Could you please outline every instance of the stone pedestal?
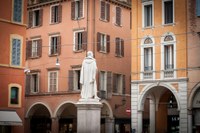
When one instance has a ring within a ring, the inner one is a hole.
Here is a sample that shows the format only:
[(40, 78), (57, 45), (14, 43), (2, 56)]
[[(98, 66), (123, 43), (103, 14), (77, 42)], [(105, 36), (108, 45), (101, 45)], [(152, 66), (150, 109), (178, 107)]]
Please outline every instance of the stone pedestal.
[(76, 107), (77, 105), (77, 133), (100, 133), (100, 128), (101, 110), (102, 104), (96, 99), (80, 99), (78, 103), (77, 101)]

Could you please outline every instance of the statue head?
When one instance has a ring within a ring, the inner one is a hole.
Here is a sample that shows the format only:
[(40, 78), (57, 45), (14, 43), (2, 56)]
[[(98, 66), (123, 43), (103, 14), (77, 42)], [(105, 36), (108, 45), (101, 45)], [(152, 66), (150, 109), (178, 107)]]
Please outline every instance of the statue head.
[(93, 52), (92, 51), (88, 51), (87, 53), (87, 57), (92, 58), (93, 58)]

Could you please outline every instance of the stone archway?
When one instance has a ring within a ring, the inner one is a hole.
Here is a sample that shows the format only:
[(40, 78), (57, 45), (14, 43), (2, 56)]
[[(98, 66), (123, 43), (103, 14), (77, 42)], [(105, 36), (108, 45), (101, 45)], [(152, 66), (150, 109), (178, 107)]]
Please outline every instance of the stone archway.
[(27, 112), (26, 117), (28, 123), (26, 124), (30, 125), (27, 127), (29, 127), (29, 131), (27, 132), (34, 133), (42, 133), (46, 132), (51, 131), (52, 122), (51, 119), (52, 114), (48, 106), (43, 103), (36, 103), (32, 105)]
[(72, 132), (77, 132), (77, 108), (73, 102), (65, 102), (61, 104), (60, 104), (57, 109), (56, 108), (55, 114), (54, 116), (57, 121), (57, 130), (58, 128), (57, 132), (59, 133)]

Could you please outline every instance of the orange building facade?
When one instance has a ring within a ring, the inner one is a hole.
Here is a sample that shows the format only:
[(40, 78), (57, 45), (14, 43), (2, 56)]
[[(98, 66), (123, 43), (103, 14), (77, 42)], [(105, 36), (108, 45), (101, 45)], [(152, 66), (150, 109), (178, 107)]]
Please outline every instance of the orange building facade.
[(103, 106), (101, 110), (101, 132), (109, 133), (118, 131), (121, 132), (130, 132), (131, 128), (130, 123), (130, 114), (125, 111), (130, 109), (130, 74), (131, 66), (129, 63), (131, 59), (131, 41), (130, 18), (131, 7), (129, 1), (125, 1), (109, 0), (111, 1), (98, 0), (94, 1), (90, 0), (74, 0), (70, 1), (52, 0), (46, 1), (38, 0), (28, 1), (28, 28), (26, 33), (27, 37), (26, 50), (26, 92), (25, 119), (26, 123), (25, 128), (26, 133), (51, 131), (52, 133), (77, 132), (77, 111), (76, 104), (80, 98), (81, 86), (79, 82), (81, 65), (84, 58), (89, 50), (93, 52), (97, 63), (98, 71), (97, 78), (98, 94), (101, 99)]
[(9, 0), (5, 1), (0, 1), (0, 6), (1, 10), (0, 17), (0, 27), (1, 31), (0, 36), (1, 43), (0, 48), (0, 55), (1, 53), (0, 62), (0, 81), (1, 86), (0, 97), (1, 97), (0, 104), (0, 132), (5, 133), (23, 133), (24, 131), (24, 92), (25, 87), (24, 84), (24, 80), (25, 74), (24, 76), (25, 58), (25, 45), (26, 39), (25, 41), (26, 29), (26, 0)]
[(142, 1), (132, 0), (132, 45), (131, 88), (131, 101), (132, 123), (132, 130), (138, 133), (146, 132), (153, 133), (175, 132), (186, 133), (188, 132), (188, 112), (187, 108), (188, 102), (188, 82), (187, 67), (188, 63), (187, 38), (188, 34), (187, 27), (187, 0), (140, 0)]

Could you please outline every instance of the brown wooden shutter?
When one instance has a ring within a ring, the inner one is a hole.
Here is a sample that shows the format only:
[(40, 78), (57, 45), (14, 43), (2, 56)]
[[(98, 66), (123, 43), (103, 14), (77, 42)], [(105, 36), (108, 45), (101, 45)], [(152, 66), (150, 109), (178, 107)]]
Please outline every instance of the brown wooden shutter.
[(27, 41), (26, 46), (26, 59), (30, 58), (32, 54), (32, 41)]
[(75, 20), (75, 1), (72, 1), (71, 4), (71, 19), (74, 20)]
[(80, 0), (80, 11), (79, 9), (80, 13), (80, 17), (83, 17), (83, 0)]
[(124, 74), (123, 77), (123, 83), (122, 88), (123, 86), (122, 90), (122, 94), (125, 94), (126, 92), (125, 93), (126, 89), (126, 84), (125, 79), (126, 81), (125, 76)]
[(78, 32), (76, 32), (75, 35), (75, 51), (79, 50), (78, 49)]
[(116, 24), (120, 26), (121, 24), (121, 8), (120, 7), (116, 7)]
[(118, 57), (119, 53), (120, 42), (120, 38), (116, 38), (115, 42), (116, 40), (116, 44), (115, 53)]
[(39, 39), (38, 42), (37, 54), (39, 54), (37, 56), (41, 57), (42, 55), (42, 39)]
[(29, 11), (29, 19), (28, 28), (31, 28), (33, 25), (33, 11)]
[(62, 20), (62, 5), (59, 5), (58, 8), (58, 22), (60, 23)]
[(108, 34), (106, 37), (107, 44), (106, 46), (107, 48), (106, 49), (108, 54), (110, 51), (110, 36)]
[(30, 88), (31, 90), (30, 85), (31, 75), (27, 74), (26, 77), (26, 85), (25, 83), (26, 87), (26, 90), (25, 91), (26, 95), (30, 94)]
[(117, 74), (113, 74), (113, 93), (117, 93)]
[(97, 35), (97, 51), (100, 51), (101, 47), (100, 43), (101, 37), (101, 33), (98, 32)]
[(107, 74), (107, 98), (110, 99), (112, 98), (112, 72), (108, 71)]
[(43, 22), (43, 9), (40, 9), (39, 12), (39, 26), (42, 26)]
[(124, 56), (124, 41), (125, 40), (121, 39), (121, 56), (125, 57)]
[(54, 13), (55, 15), (55, 6), (52, 6), (51, 9), (51, 23), (54, 23), (55, 17)]
[(102, 19), (104, 20), (105, 18), (105, 2), (103, 1), (101, 1), (101, 16), (100, 14), (101, 18)]
[(57, 52), (59, 56), (61, 53), (61, 36), (58, 36), (57, 39), (57, 47), (58, 51)]
[(110, 19), (110, 4), (106, 3), (106, 9), (107, 7), (106, 14), (107, 14), (106, 19), (109, 23)]
[(84, 31), (82, 34), (82, 40), (83, 50), (87, 50), (87, 31)]
[(74, 74), (73, 70), (69, 70), (68, 73), (68, 91), (73, 91), (74, 85)]

